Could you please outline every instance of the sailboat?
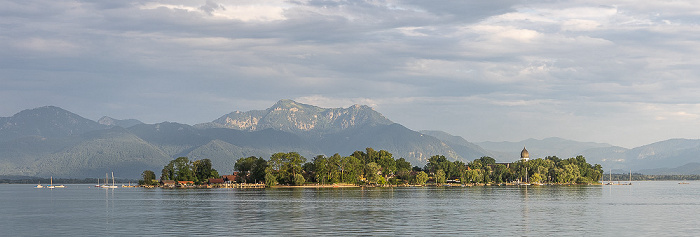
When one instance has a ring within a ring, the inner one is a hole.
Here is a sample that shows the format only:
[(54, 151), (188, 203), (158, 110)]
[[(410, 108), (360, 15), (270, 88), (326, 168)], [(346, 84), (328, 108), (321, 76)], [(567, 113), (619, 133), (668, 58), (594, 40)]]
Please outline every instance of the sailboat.
[(609, 179), (608, 183), (604, 184), (607, 185), (613, 185), (612, 178), (612, 173), (610, 168)]
[(104, 185), (99, 186), (102, 188), (109, 188), (109, 186), (107, 184), (109, 180), (108, 178), (108, 174), (106, 172), (105, 175), (105, 180), (103, 184)]
[(113, 171), (112, 173), (112, 185), (108, 185), (108, 180), (106, 180), (105, 184), (107, 185), (103, 185), (103, 188), (111, 188), (113, 189), (119, 187), (114, 184), (114, 180)]
[(101, 185), (99, 183), (99, 177), (97, 180), (97, 184), (93, 187), (101, 187)]
[(49, 187), (48, 185), (47, 188), (52, 189), (56, 188), (55, 187), (53, 184), (52, 180), (52, 176), (51, 175), (50, 183)]
[(40, 183), (39, 181), (38, 185), (35, 186), (35, 188), (44, 188), (44, 186), (40, 184)]

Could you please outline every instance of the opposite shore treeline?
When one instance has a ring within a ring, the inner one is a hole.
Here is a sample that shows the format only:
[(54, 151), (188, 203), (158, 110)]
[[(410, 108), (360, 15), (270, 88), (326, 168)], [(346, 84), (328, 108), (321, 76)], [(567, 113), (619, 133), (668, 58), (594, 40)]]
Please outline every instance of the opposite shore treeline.
[[(384, 150), (377, 151), (369, 147), (365, 151), (356, 151), (349, 156), (342, 157), (338, 154), (328, 157), (320, 155), (307, 162), (306, 158), (295, 152), (273, 154), (268, 160), (254, 156), (238, 159), (234, 167), (235, 173), (233, 182), (244, 183), (264, 183), (268, 186), (281, 185), (328, 184), (379, 185), (423, 185), (427, 183), (442, 184), (449, 182), (468, 184), (496, 184), (516, 182), (568, 184), (573, 183), (587, 184), (599, 182), (603, 173), (602, 165), (590, 165), (583, 156), (561, 159), (555, 156), (508, 163), (496, 163), (494, 158), (485, 156), (466, 163), (459, 161), (448, 161), (446, 157), (439, 155), (431, 156), (424, 167), (413, 166), (403, 158), (395, 159), (392, 154)], [(191, 181), (195, 184), (206, 184), (212, 179), (220, 178), (219, 173), (213, 168), (210, 159), (191, 161), (186, 157), (180, 157), (165, 165), (161, 173), (160, 180)], [(158, 183), (154, 171), (147, 170), (142, 173), (142, 178), (139, 182), (143, 185), (154, 185)]]

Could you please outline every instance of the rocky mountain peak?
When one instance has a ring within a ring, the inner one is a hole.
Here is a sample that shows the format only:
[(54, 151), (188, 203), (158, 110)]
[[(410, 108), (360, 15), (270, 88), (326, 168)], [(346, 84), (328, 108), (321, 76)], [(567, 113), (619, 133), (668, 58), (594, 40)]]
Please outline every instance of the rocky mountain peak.
[(331, 132), (336, 132), (362, 125), (392, 124), (392, 122), (379, 113), (375, 111), (368, 106), (362, 105), (354, 105), (348, 108), (323, 108), (296, 102), (297, 101), (287, 99), (279, 101), (271, 107), (263, 111), (257, 110), (245, 112), (236, 111), (223, 116), (209, 124), (210, 127), (223, 127), (241, 130), (256, 131), (270, 128), (295, 133), (304, 133), (311, 132), (315, 134), (323, 134)]

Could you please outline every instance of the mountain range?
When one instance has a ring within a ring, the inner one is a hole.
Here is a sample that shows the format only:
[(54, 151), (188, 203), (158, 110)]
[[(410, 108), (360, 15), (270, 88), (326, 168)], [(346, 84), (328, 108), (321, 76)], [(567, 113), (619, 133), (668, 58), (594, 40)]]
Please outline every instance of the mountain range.
[(295, 151), (310, 160), (317, 155), (349, 154), (369, 147), (390, 151), (396, 158), (403, 157), (414, 165), (422, 166), (431, 155), (444, 155), (449, 159), (467, 162), (482, 156), (490, 156), (501, 162), (516, 162), (523, 147), (527, 147), (532, 158), (558, 155), (561, 159), (583, 154), (590, 163), (601, 163), (606, 169), (637, 170), (685, 174), (700, 174), (700, 166), (692, 162), (700, 162), (700, 140), (672, 139), (630, 149), (599, 143), (573, 141), (559, 138), (533, 139), (517, 142), (484, 142), (474, 143), (442, 131), (415, 131), (393, 122), (368, 106), (354, 105), (347, 108), (322, 108), (289, 100), (281, 100), (268, 109), (243, 112), (237, 111), (226, 114), (210, 122), (192, 125), (168, 122), (146, 124), (134, 119), (117, 120), (106, 116), (94, 121), (54, 106), (48, 106), (22, 111), (10, 117), (0, 117), (0, 175), (49, 176), (72, 178), (99, 177), (110, 171), (123, 178), (138, 178), (142, 171), (149, 169), (159, 173), (163, 166), (176, 157), (185, 156), (193, 160), (209, 158), (221, 174), (231, 173), (236, 160), (241, 157), (256, 156), (267, 158), (273, 153)]

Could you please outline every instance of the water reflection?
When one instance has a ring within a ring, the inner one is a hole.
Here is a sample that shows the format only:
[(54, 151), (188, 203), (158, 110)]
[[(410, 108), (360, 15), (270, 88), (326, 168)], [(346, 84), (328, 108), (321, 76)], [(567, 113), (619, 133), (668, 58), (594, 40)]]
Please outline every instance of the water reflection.
[(514, 186), (389, 188), (249, 189), (100, 189), (71, 187), (61, 190), (36, 190), (27, 185), (27, 189), (0, 186), (0, 201), (6, 204), (0, 211), (5, 221), (0, 224), (3, 230), (21, 236), (64, 235), (173, 235), (177, 236), (202, 235), (386, 235), (526, 235), (605, 235), (680, 235), (697, 232), (699, 227), (688, 223), (700, 210), (700, 189), (691, 185), (682, 186), (659, 183), (636, 183), (632, 186)]

